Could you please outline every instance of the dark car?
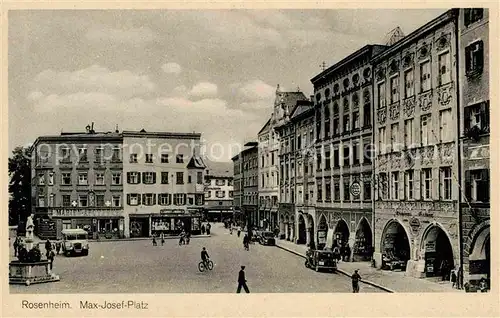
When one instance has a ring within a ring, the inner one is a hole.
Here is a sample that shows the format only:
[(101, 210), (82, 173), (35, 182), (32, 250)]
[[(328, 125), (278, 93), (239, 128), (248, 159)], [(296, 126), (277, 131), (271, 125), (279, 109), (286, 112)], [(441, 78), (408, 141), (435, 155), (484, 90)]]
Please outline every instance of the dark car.
[(276, 241), (275, 243), (274, 233), (269, 231), (264, 231), (260, 233), (260, 236), (259, 243), (263, 245), (275, 245)]
[(306, 256), (305, 267), (313, 269), (317, 271), (324, 269), (330, 271), (335, 272), (337, 268), (337, 263), (335, 259), (332, 251), (326, 250), (307, 250)]

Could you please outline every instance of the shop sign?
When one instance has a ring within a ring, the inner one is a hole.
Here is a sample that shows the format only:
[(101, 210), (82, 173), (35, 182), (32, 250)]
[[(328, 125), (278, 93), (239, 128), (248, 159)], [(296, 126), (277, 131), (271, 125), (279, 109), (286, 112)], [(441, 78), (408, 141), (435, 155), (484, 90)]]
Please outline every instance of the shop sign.
[(434, 241), (429, 241), (431, 242), (427, 242), (425, 246), (425, 251), (428, 252), (435, 252), (436, 250), (436, 242)]
[(51, 210), (52, 216), (57, 217), (110, 217), (121, 216), (121, 209), (83, 209), (79, 208), (75, 209), (69, 208), (55, 208)]
[(409, 216), (413, 215), (409, 212), (399, 211), (399, 210), (395, 212), (395, 215), (398, 216)]
[(434, 217), (434, 213), (426, 212), (419, 212), (418, 215), (424, 217), (430, 217), (430, 218)]
[(417, 218), (413, 217), (415, 218), (410, 219), (409, 223), (411, 228), (412, 228), (413, 231), (417, 232), (420, 227), (420, 222)]
[(351, 194), (355, 197), (359, 197), (361, 191), (361, 187), (359, 182), (356, 181), (351, 184), (350, 189)]

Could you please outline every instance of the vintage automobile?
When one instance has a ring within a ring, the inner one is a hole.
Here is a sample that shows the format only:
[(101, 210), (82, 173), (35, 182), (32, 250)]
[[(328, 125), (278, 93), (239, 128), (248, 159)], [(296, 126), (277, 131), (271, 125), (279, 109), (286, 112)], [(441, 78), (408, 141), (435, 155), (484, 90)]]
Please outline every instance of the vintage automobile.
[(73, 256), (78, 254), (80, 255), (87, 256), (89, 252), (88, 236), (88, 232), (82, 229), (63, 229), (62, 232), (62, 251), (65, 256)]
[(260, 233), (259, 242), (262, 245), (275, 245), (276, 242), (274, 237), (274, 233), (269, 231), (263, 231)]
[(308, 250), (306, 254), (306, 258), (305, 265), (308, 268), (315, 269), (316, 271), (323, 270), (328, 270), (334, 272), (337, 268), (337, 262), (334, 258), (333, 252), (330, 250)]

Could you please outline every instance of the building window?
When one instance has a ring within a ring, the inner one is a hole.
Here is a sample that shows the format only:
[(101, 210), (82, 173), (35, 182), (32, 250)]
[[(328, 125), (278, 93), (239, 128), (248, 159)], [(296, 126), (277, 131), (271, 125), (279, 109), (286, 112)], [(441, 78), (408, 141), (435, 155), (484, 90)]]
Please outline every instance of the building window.
[(489, 102), (481, 102), (483, 103), (476, 104), (471, 106), (465, 107), (465, 129), (466, 133), (475, 133), (480, 134), (489, 133), (490, 129), (489, 125), (490, 121), (489, 108)]
[(154, 172), (143, 172), (142, 175), (143, 183), (146, 184), (155, 184), (156, 182), (156, 173)]
[(331, 162), (330, 153), (331, 155), (330, 151), (326, 151), (325, 154), (325, 170), (330, 170), (331, 168)]
[(420, 92), (425, 92), (431, 89), (431, 70), (430, 63), (431, 62), (427, 61), (420, 64), (420, 81), (421, 87)]
[(411, 147), (414, 143), (413, 123), (414, 120), (412, 119), (408, 119), (404, 121), (405, 127), (405, 146), (407, 147)]
[(385, 86), (385, 82), (381, 83), (379, 83), (377, 88), (378, 96), (378, 108), (382, 108), (386, 106), (386, 97)]
[(143, 194), (143, 205), (148, 206), (152, 206), (156, 204), (155, 199), (156, 199), (156, 195), (152, 193), (147, 193)]
[(229, 197), (232, 198), (233, 198), (233, 191), (229, 191)]
[(425, 115), (421, 116), (421, 123), (420, 127), (421, 131), (421, 146), (425, 146), (429, 145), (430, 141), (431, 127), (431, 116), (429, 115)]
[(62, 185), (70, 185), (72, 184), (71, 177), (71, 173), (62, 173)]
[(191, 184), (192, 182), (192, 176), (190, 175), (188, 175), (188, 184)]
[(161, 163), (169, 163), (169, 155), (164, 153), (162, 153), (161, 156)]
[(490, 192), (489, 169), (480, 169), (478, 170), (472, 170), (466, 171), (465, 175), (466, 179), (466, 195), (469, 201), (477, 202), (481, 202), (485, 203), (490, 202)]
[(103, 152), (103, 148), (102, 148), (98, 147), (100, 148), (96, 148), (94, 149), (95, 155), (95, 162), (97, 163), (101, 163), (103, 158), (102, 156)]
[(78, 183), (80, 185), (88, 185), (88, 174), (85, 172), (81, 172), (80, 174), (79, 172), (79, 176)]
[(225, 184), (225, 180), (221, 179), (216, 179), (216, 185), (219, 186), (224, 186)]
[(451, 82), (451, 62), (450, 55), (449, 51), (439, 55), (438, 59), (439, 67), (439, 85), (443, 85), (448, 83)]
[(399, 101), (399, 76), (395, 76), (390, 79), (391, 99), (391, 103), (395, 103)]
[(44, 173), (40, 173), (38, 176), (38, 185), (45, 185), (45, 175)]
[(184, 184), (184, 173), (182, 172), (176, 172), (176, 184)]
[(176, 157), (176, 163), (184, 163), (184, 158), (183, 154), (178, 154)]
[(407, 200), (413, 200), (414, 198), (414, 171), (412, 170), (407, 170), (405, 173), (405, 195)]
[(428, 200), (432, 199), (432, 169), (428, 168), (429, 169), (422, 169), (422, 177), (423, 181), (422, 188), (422, 195), (423, 199)]
[(368, 178), (364, 178), (366, 179), (363, 182), (363, 200), (367, 201), (371, 200), (371, 182)]
[(382, 154), (384, 154), (386, 151), (386, 129), (385, 127), (381, 127), (380, 129), (379, 127), (379, 132), (378, 147), (379, 147), (378, 151)]
[(96, 206), (99, 207), (103, 207), (105, 206), (104, 197), (106, 197), (102, 194), (98, 194), (97, 196), (96, 194)]
[(145, 162), (148, 163), (153, 163), (153, 154), (146, 154), (145, 157)]
[(70, 149), (65, 147), (63, 148), (61, 148), (61, 157), (63, 162), (67, 162), (71, 161), (70, 154)]
[(79, 201), (78, 203), (79, 207), (87, 207), (88, 205), (88, 196), (86, 195), (79, 195)]
[(336, 168), (340, 167), (340, 158), (339, 149), (337, 148), (335, 148), (333, 152), (333, 167)]
[(209, 191), (206, 191), (204, 196), (206, 197), (204, 198), (210, 198), (211, 196), (211, 192), (213, 191), (208, 190)]
[(398, 200), (399, 198), (399, 172), (392, 172), (391, 183), (391, 199), (394, 200)]
[(199, 206), (203, 205), (204, 203), (203, 195), (201, 194), (195, 194), (195, 204)]
[(120, 148), (116, 147), (114, 147), (112, 151), (112, 161), (116, 162), (119, 161), (120, 161)]
[(387, 200), (388, 196), (388, 183), (387, 174), (385, 173), (380, 173), (379, 176), (378, 189), (379, 187), (379, 199), (386, 200)]
[(344, 201), (350, 201), (350, 177), (348, 176), (344, 176), (343, 179), (344, 179), (343, 183)]
[(322, 167), (322, 157), (320, 151), (319, 153), (318, 151), (316, 160), (317, 162), (317, 168), (319, 171)]
[(358, 165), (360, 163), (359, 148), (359, 144), (355, 143), (354, 142), (352, 149), (353, 147), (353, 163), (354, 165)]
[(69, 195), (62, 195), (62, 206), (65, 207), (70, 207), (71, 205), (71, 196)]
[(139, 155), (135, 154), (130, 154), (130, 163), (135, 163), (139, 162), (137, 160), (137, 156)]
[(41, 207), (45, 207), (45, 196), (40, 194), (39, 196), (38, 194), (38, 206)]
[(82, 162), (86, 162), (88, 161), (87, 154), (87, 149), (82, 147), (83, 148), (79, 148), (79, 160)]
[(177, 194), (174, 194), (174, 205), (181, 206), (181, 205), (185, 205), (186, 201), (186, 194), (179, 193), (175, 193)]
[(169, 182), (169, 173), (165, 171), (163, 172), (161, 172), (161, 184), (168, 184)]
[(104, 173), (96, 173), (96, 177), (95, 182), (96, 185), (104, 185), (105, 183), (104, 177)]
[(140, 173), (138, 172), (127, 172), (127, 183), (130, 184), (139, 184), (140, 182)]
[(350, 165), (350, 148), (349, 146), (345, 146), (343, 149), (343, 166), (346, 167)]
[(203, 176), (202, 172), (197, 172), (197, 184), (203, 184)]
[(115, 207), (121, 207), (121, 196), (119, 195), (113, 195), (112, 198), (112, 206)]
[(483, 13), (484, 9), (474, 8), (470, 8), (468, 9), (464, 9), (464, 24), (466, 27), (473, 23), (474, 23), (483, 19)]
[(352, 113), (353, 117), (353, 129), (355, 130), (360, 128), (360, 120), (359, 111), (355, 111)]
[(112, 173), (112, 184), (115, 185), (121, 185), (122, 182), (121, 177), (121, 173)]
[(451, 108), (446, 110), (440, 111), (440, 141), (443, 142), (448, 142), (453, 140), (453, 128)]
[(328, 202), (332, 201), (331, 200), (331, 184), (329, 180), (326, 180), (325, 187), (325, 200)]
[(131, 194), (127, 194), (127, 197), (128, 205), (135, 206), (140, 205), (140, 194), (133, 193)]
[(404, 75), (405, 79), (405, 99), (414, 95), (414, 73), (413, 69), (412, 69), (405, 71)]
[(392, 151), (398, 151), (399, 145), (399, 124), (392, 124), (391, 127), (391, 147)]
[(374, 148), (370, 141), (365, 141), (364, 151), (363, 152), (364, 160), (364, 164), (371, 164), (374, 150), (372, 149)]
[(219, 198), (224, 198), (225, 194), (225, 191), (219, 190), (217, 191), (216, 192), (216, 197)]
[(344, 115), (343, 117), (344, 123), (343, 121), (344, 127), (343, 132), (345, 133), (349, 131), (350, 131), (350, 115), (348, 114)]
[(446, 200), (451, 200), (452, 198), (452, 174), (451, 167), (444, 167), (440, 169), (440, 179), (441, 177), (440, 184), (441, 188), (440, 195), (441, 199)]

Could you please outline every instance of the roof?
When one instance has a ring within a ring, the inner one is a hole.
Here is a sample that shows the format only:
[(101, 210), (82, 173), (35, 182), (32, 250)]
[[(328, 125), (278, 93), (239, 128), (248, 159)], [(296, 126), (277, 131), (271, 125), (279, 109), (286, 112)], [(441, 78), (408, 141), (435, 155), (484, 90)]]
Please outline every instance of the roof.
[(88, 234), (88, 232), (82, 229), (63, 229), (61, 232), (61, 233), (66, 235), (69, 234)]
[(207, 176), (218, 177), (233, 177), (233, 173), (234, 163), (232, 162), (224, 162), (212, 161), (207, 159), (205, 160), (206, 166), (207, 171), (208, 169)]
[(303, 102), (298, 102), (297, 105), (296, 109), (294, 111), (291, 115), (291, 119), (293, 119), (297, 118), (301, 115), (305, 113), (310, 110), (312, 110), (314, 109), (314, 105), (312, 102), (308, 101), (307, 103)]
[(259, 135), (267, 129), (269, 129), (271, 120), (271, 116), (267, 121), (266, 123), (261, 129), (258, 133), (258, 135)]
[(281, 95), (281, 103), (287, 105), (291, 115), (294, 111), (297, 106), (297, 102), (300, 100), (308, 100), (308, 99), (303, 93), (299, 91), (300, 92), (284, 92), (280, 93)]
[(140, 131), (123, 131), (122, 133), (123, 137), (149, 137), (162, 138), (166, 138), (175, 139), (173, 138), (182, 139), (200, 139), (201, 137), (201, 133), (189, 133), (167, 132), (148, 132), (143, 129)]
[(193, 155), (190, 160), (187, 166), (188, 169), (193, 169), (191, 168), (198, 169), (205, 169), (206, 167), (206, 166), (203, 160), (200, 156), (196, 155)]

